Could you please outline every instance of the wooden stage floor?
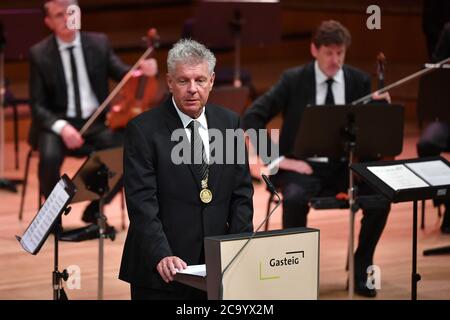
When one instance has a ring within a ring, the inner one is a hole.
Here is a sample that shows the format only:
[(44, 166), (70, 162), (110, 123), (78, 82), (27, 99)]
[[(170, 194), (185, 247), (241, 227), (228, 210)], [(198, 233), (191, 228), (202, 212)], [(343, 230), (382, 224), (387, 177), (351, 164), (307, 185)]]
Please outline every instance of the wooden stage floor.
[[(37, 158), (33, 158), (31, 165), (31, 172), (25, 207), (24, 221), (19, 222), (18, 215), (20, 196), (0, 189), (0, 299), (52, 299), (53, 237), (49, 238), (38, 255), (33, 256), (23, 251), (13, 235), (21, 235), (37, 210), (37, 179), (36, 174)], [(375, 262), (381, 269), (381, 288), (376, 299), (401, 300), (410, 299), (411, 289), (412, 213), (412, 203), (393, 204), (387, 225), (376, 251)], [(348, 295), (345, 289), (347, 277), (345, 268), (348, 226), (348, 212), (344, 210), (328, 210), (316, 211), (312, 210), (309, 215), (309, 226), (320, 229), (321, 233), (320, 256), (320, 299), (347, 299)], [(450, 299), (450, 255), (444, 256), (424, 257), (421, 250), (450, 244), (450, 235), (441, 234), (439, 228), (440, 222), (430, 200), (426, 202), (426, 228), (418, 231), (418, 270), (422, 277), (418, 285), (418, 299)], [(79, 266), (81, 271), (81, 289), (66, 290), (69, 299), (97, 299), (97, 279), (98, 239), (79, 243), (60, 243), (60, 267)], [(130, 299), (129, 286), (117, 278), (126, 231), (120, 231), (115, 241), (105, 240), (104, 288), (104, 299)], [(25, 155), (28, 149), (25, 143), (21, 144), (21, 165), (19, 170), (15, 170), (13, 166), (14, 160), (12, 144), (8, 143), (6, 147), (5, 160), (5, 176), (9, 178), (22, 178)], [(255, 189), (255, 208), (254, 225), (259, 225), (265, 214), (268, 195), (263, 184), (256, 184)], [(414, 126), (407, 127), (403, 152), (399, 158), (411, 158), (416, 156), (415, 149), (418, 133)], [(120, 230), (121, 223), (120, 200), (118, 196), (106, 209), (107, 221)], [(81, 214), (86, 204), (77, 204), (64, 220), (65, 227), (82, 227)], [(70, 159), (63, 165), (63, 171), (71, 175), (83, 161)], [(281, 227), (281, 210), (274, 214), (270, 226), (273, 230)], [(359, 221), (362, 213), (357, 213), (355, 233), (359, 234)], [(356, 295), (354, 299), (362, 299)]]

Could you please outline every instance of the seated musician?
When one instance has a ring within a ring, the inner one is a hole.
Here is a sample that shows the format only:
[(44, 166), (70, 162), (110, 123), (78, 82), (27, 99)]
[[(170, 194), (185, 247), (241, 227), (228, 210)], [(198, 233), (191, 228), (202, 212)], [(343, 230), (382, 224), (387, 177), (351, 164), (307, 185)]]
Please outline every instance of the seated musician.
[[(417, 152), (419, 157), (436, 156), (443, 152), (450, 152), (450, 127), (448, 121), (444, 121), (436, 120), (428, 125), (424, 130), (417, 145)], [(433, 62), (437, 63), (450, 57), (450, 21), (444, 27), (441, 33), (435, 50), (432, 57)], [(450, 200), (444, 200), (445, 211), (440, 228), (441, 232), (445, 234), (450, 234)]]
[[(323, 189), (333, 190), (333, 194), (347, 191), (348, 183), (348, 163), (344, 161), (332, 161), (331, 159), (317, 158), (301, 160), (290, 158), (294, 148), (294, 142), (302, 113), (308, 104), (315, 105), (328, 105), (349, 103), (371, 93), (371, 78), (365, 73), (344, 63), (346, 52), (352, 40), (349, 31), (338, 22), (331, 20), (322, 22), (313, 37), (310, 48), (314, 61), (305, 65), (290, 69), (284, 72), (278, 83), (262, 96), (258, 98), (246, 112), (243, 119), (245, 129), (263, 129), (272, 118), (281, 113), (284, 118), (280, 134), (279, 151), (282, 156), (277, 160), (280, 171), (273, 178), (275, 185), (281, 190), (283, 197), (283, 228), (306, 227), (310, 199), (320, 194)], [(376, 296), (376, 290), (366, 285), (367, 269), (372, 264), (376, 245), (385, 226), (390, 208), (388, 200), (384, 203), (380, 203), (378, 208), (364, 208), (358, 248), (355, 253), (355, 292), (364, 296), (371, 297)], [(390, 99), (389, 94), (373, 95), (374, 99)]]
[[(41, 195), (47, 197), (59, 179), (61, 166), (66, 155), (80, 153), (86, 155), (92, 151), (122, 145), (122, 137), (105, 126), (104, 117), (99, 117), (83, 136), (78, 132), (108, 95), (108, 78), (118, 81), (129, 71), (130, 67), (123, 63), (114, 53), (106, 36), (98, 33), (81, 32), (67, 28), (66, 8), (77, 1), (65, 0), (49, 0), (44, 3), (45, 23), (53, 33), (32, 47), (30, 51), (30, 93), (32, 113), (32, 127), (30, 133), (30, 143), (39, 150), (39, 184)], [(145, 60), (139, 68), (145, 75), (154, 76), (157, 72), (157, 65), (155, 60)], [(94, 223), (98, 209), (98, 202), (93, 202), (85, 212), (83, 220)]]

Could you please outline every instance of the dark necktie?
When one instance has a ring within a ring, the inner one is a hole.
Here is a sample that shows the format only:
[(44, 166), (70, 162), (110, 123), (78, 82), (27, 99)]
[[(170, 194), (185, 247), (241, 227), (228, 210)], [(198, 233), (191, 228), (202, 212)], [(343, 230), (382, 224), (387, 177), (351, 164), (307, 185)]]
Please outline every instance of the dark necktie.
[(82, 117), (81, 105), (80, 92), (79, 86), (77, 69), (75, 59), (73, 52), (74, 46), (71, 46), (66, 49), (69, 51), (71, 68), (72, 76), (72, 80), (74, 92), (75, 103), (76, 117), (77, 118), (81, 119)]
[(334, 81), (334, 79), (332, 78), (330, 78), (326, 80), (327, 86), (327, 90), (325, 102), (325, 105), (334, 105), (335, 103), (333, 94), (332, 89), (332, 85)]
[(198, 174), (201, 180), (205, 180), (208, 176), (208, 165), (206, 155), (204, 148), (203, 142), (199, 133), (199, 128), (200, 124), (197, 120), (192, 120), (187, 127), (191, 130), (191, 157), (192, 163)]

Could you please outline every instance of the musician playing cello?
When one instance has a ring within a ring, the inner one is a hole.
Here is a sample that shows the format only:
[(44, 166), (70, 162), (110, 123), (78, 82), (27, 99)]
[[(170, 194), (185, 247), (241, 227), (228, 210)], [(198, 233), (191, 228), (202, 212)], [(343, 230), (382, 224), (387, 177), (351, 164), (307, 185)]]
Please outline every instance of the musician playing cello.
[[(108, 78), (118, 81), (129, 71), (130, 67), (123, 63), (114, 53), (105, 34), (81, 32), (67, 28), (67, 7), (77, 2), (73, 0), (49, 0), (44, 3), (45, 16), (44, 22), (53, 33), (30, 49), (30, 92), (32, 115), (32, 125), (30, 133), (30, 144), (39, 150), (39, 181), (41, 194), (46, 198), (59, 179), (61, 166), (66, 155), (83, 150), (83, 155), (95, 150), (113, 147), (122, 144), (120, 134), (109, 129), (104, 123), (104, 116), (99, 118), (82, 137), (79, 131), (86, 121), (108, 95)], [(154, 58), (143, 62), (140, 66), (141, 72), (149, 76), (154, 76), (157, 72), (157, 65)], [(83, 221), (92, 222), (96, 219), (93, 215), (98, 209), (98, 203), (92, 203), (85, 212)]]

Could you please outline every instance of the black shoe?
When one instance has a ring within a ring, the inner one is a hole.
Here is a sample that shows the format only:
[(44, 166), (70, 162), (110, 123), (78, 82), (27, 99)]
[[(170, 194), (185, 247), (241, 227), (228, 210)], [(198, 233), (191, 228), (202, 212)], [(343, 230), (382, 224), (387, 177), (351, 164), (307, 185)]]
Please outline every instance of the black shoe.
[(114, 227), (107, 224), (106, 223), (105, 238), (111, 239), (111, 241), (114, 241), (117, 233)]
[[(354, 285), (354, 293), (359, 295), (362, 296), (371, 298), (376, 297), (377, 293), (378, 292), (374, 289), (370, 289), (366, 286), (366, 282), (361, 280), (355, 280)], [(349, 289), (349, 281), (347, 280), (346, 290), (348, 291)]]
[[(68, 231), (62, 232), (59, 237), (60, 242), (61, 241), (74, 242), (78, 242), (95, 239), (99, 239), (99, 229), (98, 225), (94, 224), (87, 225), (88, 226)], [(105, 238), (109, 238), (113, 241), (115, 240), (116, 232), (115, 228), (112, 226), (106, 225), (105, 234)]]
[(97, 223), (97, 219), (99, 218), (99, 201), (97, 200), (93, 201), (85, 208), (85, 209), (82, 216), (82, 221), (89, 223)]
[(99, 230), (98, 226), (95, 224), (90, 224), (90, 225), (80, 228), (63, 232), (60, 234), (59, 239), (60, 241), (77, 242), (94, 239), (98, 238)]
[(377, 293), (376, 289), (372, 289), (368, 288), (365, 281), (363, 281), (355, 280), (354, 288), (354, 292), (359, 295), (362, 296), (371, 298), (376, 297)]

